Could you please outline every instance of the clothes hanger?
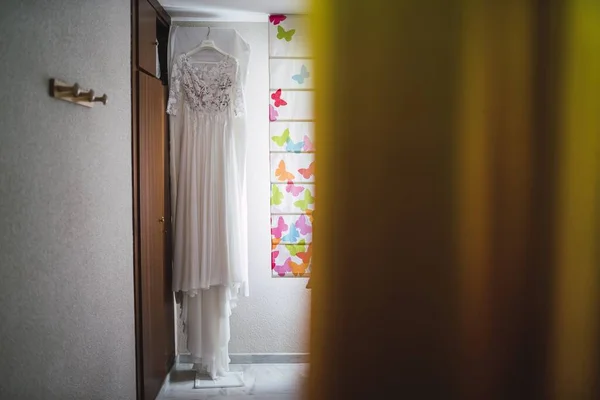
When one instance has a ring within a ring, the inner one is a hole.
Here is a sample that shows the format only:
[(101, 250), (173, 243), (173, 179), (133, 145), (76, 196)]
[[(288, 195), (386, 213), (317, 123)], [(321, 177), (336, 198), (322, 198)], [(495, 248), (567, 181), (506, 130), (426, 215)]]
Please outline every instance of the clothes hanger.
[(215, 42), (213, 40), (209, 40), (210, 33), (211, 29), (212, 28), (208, 27), (208, 31), (206, 39), (201, 42), (199, 46), (198, 46), (186, 53), (187, 56), (190, 56), (204, 50), (213, 50), (223, 55), (224, 56), (228, 56), (228, 54), (216, 46)]

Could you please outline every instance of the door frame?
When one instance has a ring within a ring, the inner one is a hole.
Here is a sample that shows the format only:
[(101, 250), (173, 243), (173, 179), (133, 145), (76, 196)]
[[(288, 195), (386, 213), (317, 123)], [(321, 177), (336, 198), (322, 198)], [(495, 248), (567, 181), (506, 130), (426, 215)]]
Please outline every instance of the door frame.
[[(132, 149), (132, 211), (133, 239), (134, 311), (135, 341), (136, 389), (136, 398), (140, 400), (144, 399), (143, 364), (143, 355), (141, 285), (140, 228), (140, 185), (138, 116), (139, 95), (138, 84), (139, 63), (138, 52), (138, 18), (139, 0), (130, 0), (130, 36), (131, 52), (130, 59), (131, 103)], [(152, 5), (161, 21), (170, 28), (171, 24), (171, 18), (157, 0), (146, 0)]]

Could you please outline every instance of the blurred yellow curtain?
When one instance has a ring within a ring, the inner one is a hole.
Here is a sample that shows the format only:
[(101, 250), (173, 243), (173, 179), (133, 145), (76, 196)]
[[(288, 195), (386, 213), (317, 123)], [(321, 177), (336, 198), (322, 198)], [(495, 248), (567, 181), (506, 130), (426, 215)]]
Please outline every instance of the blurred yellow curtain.
[(364, 1), (314, 0), (313, 29), (317, 69), (317, 146), (319, 223), (315, 231), (315, 269), (313, 273), (311, 372), (308, 399), (398, 398), (415, 399), (600, 399), (599, 347), (600, 229), (600, 4), (598, 0), (511, 0), (499, 1), (465, 0)]

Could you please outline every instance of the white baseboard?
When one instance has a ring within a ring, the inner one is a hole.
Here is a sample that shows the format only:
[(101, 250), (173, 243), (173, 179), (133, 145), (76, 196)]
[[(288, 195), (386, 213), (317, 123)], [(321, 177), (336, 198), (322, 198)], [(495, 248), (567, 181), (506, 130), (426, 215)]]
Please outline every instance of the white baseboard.
[[(235, 354), (230, 354), (231, 364), (264, 364), (266, 363), (273, 364), (309, 363), (309, 353), (237, 353)], [(194, 363), (194, 357), (190, 354), (181, 354), (177, 356), (177, 363)]]
[(178, 359), (179, 358), (175, 357), (175, 361), (171, 367), (167, 374), (163, 380), (160, 391), (158, 393), (156, 398), (158, 399), (165, 395), (167, 389), (168, 389), (170, 381), (171, 374), (174, 369), (175, 369)]

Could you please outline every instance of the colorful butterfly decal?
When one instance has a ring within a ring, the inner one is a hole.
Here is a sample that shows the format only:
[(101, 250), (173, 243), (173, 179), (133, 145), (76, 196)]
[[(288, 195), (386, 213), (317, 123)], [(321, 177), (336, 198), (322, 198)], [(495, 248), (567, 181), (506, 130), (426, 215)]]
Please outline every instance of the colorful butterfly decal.
[(302, 187), (294, 185), (292, 181), (288, 181), (287, 185), (286, 186), (286, 190), (287, 192), (292, 194), (292, 196), (297, 197), (304, 189), (304, 187)]
[(275, 142), (279, 147), (283, 147), (289, 139), (290, 137), (290, 133), (289, 128), (286, 128), (283, 133), (279, 136), (274, 136), (271, 138), (273, 142)]
[(291, 269), (292, 274), (296, 277), (300, 277), (304, 276), (308, 267), (308, 264), (304, 263), (297, 263), (293, 261), (290, 260), (289, 264)]
[(309, 190), (305, 190), (304, 193), (304, 198), (305, 199), (294, 202), (294, 206), (298, 208), (303, 211), (306, 211), (309, 207), (310, 204), (314, 204), (315, 200)]
[(280, 243), (282, 239), (272, 238), (272, 250), (275, 250)]
[(309, 265), (310, 265), (312, 256), (312, 244), (309, 244), (305, 252), (299, 252), (295, 255), (298, 257), (302, 260), (304, 264)]
[(300, 153), (302, 150), (304, 146), (304, 142), (303, 141), (296, 143), (294, 143), (289, 137), (286, 143), (286, 151), (289, 152)]
[(280, 14), (276, 14), (274, 15), (270, 15), (269, 17), (269, 21), (274, 25), (279, 25), (279, 24), (287, 19), (287, 16), (285, 15)]
[(281, 98), (282, 93), (282, 89), (278, 89), (278, 90), (271, 94), (271, 97), (274, 101), (274, 106), (278, 108), (278, 107), (282, 106), (286, 106), (288, 104), (285, 100)]
[(306, 235), (310, 233), (312, 233), (312, 227), (311, 225), (307, 223), (307, 219), (305, 215), (301, 215), (295, 224), (295, 227), (299, 230), (302, 235)]
[(315, 149), (314, 145), (310, 139), (306, 134), (304, 137), (304, 151), (307, 152), (315, 151)]
[(308, 168), (302, 168), (298, 169), (298, 171), (305, 179), (309, 179), (312, 176), (314, 176), (315, 170), (315, 164), (313, 160), (309, 166)]
[(276, 121), (279, 115), (277, 110), (270, 104), (269, 107), (269, 119), (271, 122)]
[(291, 258), (289, 258), (281, 265), (277, 265), (276, 263), (273, 269), (280, 277), (284, 277), (288, 272), (291, 272), (291, 268), (290, 264)]
[(270, 204), (273, 205), (281, 205), (284, 198), (284, 195), (280, 190), (277, 185), (272, 185), (272, 192), (270, 200)]
[(304, 84), (305, 79), (306, 79), (310, 77), (310, 73), (308, 71), (306, 66), (302, 64), (300, 74), (294, 75), (293, 74), (292, 79), (296, 81), (299, 84)]
[[(277, 238), (281, 238), (284, 232), (288, 230), (288, 228), (289, 228), (287, 224), (285, 224), (284, 218), (280, 216), (278, 220), (277, 226), (273, 228), (272, 226), (271, 231), (271, 233), (273, 237)], [(295, 230), (295, 225), (294, 228)]]
[(286, 236), (282, 237), (282, 242), (292, 243), (296, 243), (299, 239), (300, 235), (294, 224), (291, 224), (290, 227), (289, 232)]
[(278, 251), (272, 251), (271, 257), (272, 259), (272, 270), (275, 269), (276, 265), (276, 259), (278, 256), (280, 252)]
[(285, 40), (289, 43), (292, 39), (292, 38), (296, 31), (295, 29), (291, 29), (287, 31), (280, 25), (277, 28), (278, 33), (277, 34), (277, 38), (280, 40)]
[(286, 170), (286, 166), (284, 160), (280, 160), (278, 167), (275, 171), (275, 174), (279, 181), (283, 182), (293, 180), (295, 179), (295, 176), (291, 173)]
[(306, 243), (304, 239), (300, 241), (296, 244), (286, 244), (285, 246), (291, 256), (295, 256), (300, 252), (304, 251), (306, 247)]
[(306, 216), (309, 218), (311, 225), (312, 223), (313, 225), (314, 221), (313, 211), (309, 209), (308, 208), (305, 212)]

